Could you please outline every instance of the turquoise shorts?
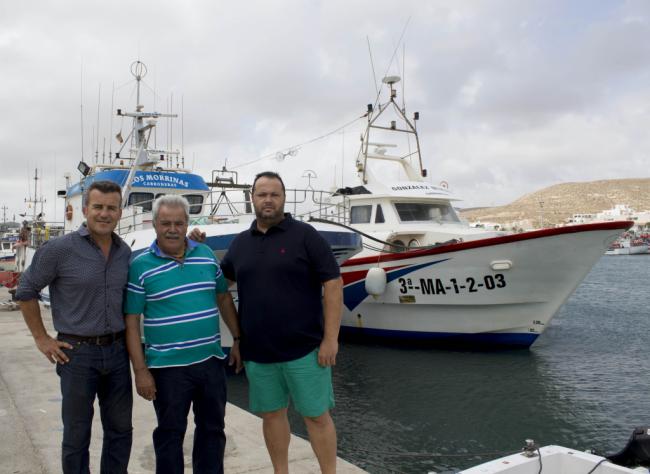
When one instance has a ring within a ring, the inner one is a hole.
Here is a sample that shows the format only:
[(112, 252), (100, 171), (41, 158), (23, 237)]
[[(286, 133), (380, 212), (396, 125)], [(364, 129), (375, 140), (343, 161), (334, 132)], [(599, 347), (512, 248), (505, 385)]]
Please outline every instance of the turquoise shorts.
[(318, 363), (318, 348), (303, 357), (292, 361), (277, 363), (259, 363), (251, 361), (244, 362), (249, 385), (249, 405), (251, 412), (260, 413), (276, 411), (288, 407), (289, 396), (293, 402), (295, 409), (304, 417), (317, 417), (334, 407), (334, 398), (331, 374), (331, 367), (321, 367)]

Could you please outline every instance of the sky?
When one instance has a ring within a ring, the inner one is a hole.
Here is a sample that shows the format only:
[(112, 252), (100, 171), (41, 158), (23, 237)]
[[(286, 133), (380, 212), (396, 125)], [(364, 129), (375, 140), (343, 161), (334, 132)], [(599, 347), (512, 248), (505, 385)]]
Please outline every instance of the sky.
[[(78, 180), (77, 163), (82, 159), (89, 163), (117, 149), (116, 132), (128, 133), (130, 124), (110, 114), (113, 109), (133, 110), (136, 102), (130, 64), (139, 59), (147, 65), (141, 101), (147, 110), (183, 112), (172, 126), (161, 119), (156, 135), (158, 147), (182, 148), (185, 166), (209, 179), (211, 170), (225, 166), (238, 172), (243, 183), (260, 170), (279, 170), (289, 186), (305, 187), (309, 169), (317, 176), (309, 184), (319, 188), (355, 184), (354, 166), (367, 103), (374, 103), (379, 82), (384, 75), (402, 75), (397, 92), (410, 114), (420, 112), (418, 127), (424, 165), (433, 184), (446, 181), (454, 194), (464, 199), (460, 207), (504, 205), (525, 194), (556, 183), (650, 176), (650, 1), (578, 0), (369, 0), (150, 1), (64, 1), (1, 2), (0, 9), (0, 207), (6, 207), (7, 219), (29, 210), (24, 200), (34, 197), (34, 169), (41, 175), (37, 193), (44, 195), (46, 219), (62, 220), (63, 204), (55, 192), (65, 187), (64, 172)], [(280, 162), (276, 154), (296, 150)]]

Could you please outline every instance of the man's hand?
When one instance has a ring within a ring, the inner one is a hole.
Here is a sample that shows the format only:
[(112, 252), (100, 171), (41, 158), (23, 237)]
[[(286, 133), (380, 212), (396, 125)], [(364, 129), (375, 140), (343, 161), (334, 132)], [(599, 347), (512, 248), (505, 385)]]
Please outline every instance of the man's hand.
[(319, 365), (323, 367), (334, 366), (336, 363), (336, 357), (338, 350), (338, 340), (323, 339), (320, 346), (318, 354), (318, 361)]
[(73, 349), (73, 346), (66, 342), (57, 340), (46, 334), (35, 338), (35, 340), (37, 347), (48, 359), (52, 364), (57, 363), (64, 364), (70, 361), (67, 355), (60, 349), (62, 348)]
[(140, 396), (149, 401), (155, 400), (156, 388), (154, 379), (147, 367), (143, 368), (137, 369), (134, 370), (136, 391)]
[(228, 366), (235, 366), (235, 373), (239, 373), (242, 370), (243, 366), (239, 348), (239, 341), (233, 341), (233, 344), (231, 348), (229, 357)]
[(200, 243), (204, 243), (206, 239), (206, 234), (205, 232), (201, 232), (199, 228), (196, 227), (190, 232), (189, 237), (190, 239)]

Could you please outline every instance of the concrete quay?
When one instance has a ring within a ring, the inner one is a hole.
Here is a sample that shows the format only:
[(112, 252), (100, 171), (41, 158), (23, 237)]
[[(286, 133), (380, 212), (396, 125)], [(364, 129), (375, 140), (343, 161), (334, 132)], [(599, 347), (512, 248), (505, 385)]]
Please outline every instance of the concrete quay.
[[(54, 367), (37, 349), (19, 311), (2, 310), (0, 314), (0, 440), (0, 472), (11, 474), (53, 474), (61, 472), (60, 455), (62, 431), (59, 380)], [(225, 473), (273, 473), (262, 435), (261, 419), (229, 403), (226, 412), (226, 432)], [(153, 406), (134, 392), (133, 426), (134, 434), (129, 470), (130, 474), (151, 473), (156, 469), (151, 434), (156, 424)], [(295, 473), (316, 473), (321, 472), (308, 441), (292, 435), (290, 447), (290, 472)], [(99, 473), (102, 434), (98, 406), (96, 402), (90, 453), (91, 471)], [(185, 440), (186, 472), (191, 472), (191, 450), (193, 435), (191, 415)], [(339, 458), (336, 471), (344, 474), (363, 473), (361, 469)], [(54, 336), (50, 312), (42, 307), (46, 328)], [(9, 301), (9, 295), (5, 288), (0, 288), (0, 301)]]

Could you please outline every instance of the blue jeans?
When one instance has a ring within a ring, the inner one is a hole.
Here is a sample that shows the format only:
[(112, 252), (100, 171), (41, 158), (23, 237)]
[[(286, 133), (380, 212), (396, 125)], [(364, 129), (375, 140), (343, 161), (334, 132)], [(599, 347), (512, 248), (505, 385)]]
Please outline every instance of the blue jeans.
[(156, 384), (156, 398), (153, 402), (157, 417), (158, 425), (153, 434), (153, 441), (156, 457), (156, 474), (180, 474), (184, 473), (183, 442), (187, 426), (187, 419), (191, 404), (193, 409), (195, 426), (192, 456), (193, 472), (197, 474), (223, 474), (223, 459), (226, 441), (224, 430), (224, 422), (226, 398), (226, 383), (223, 362), (214, 356), (203, 362), (187, 366), (150, 369)]
[(60, 378), (62, 398), (62, 418), (64, 426), (62, 448), (62, 469), (65, 474), (89, 474), (89, 449), (95, 397), (98, 397), (103, 431), (103, 441), (100, 470), (101, 474), (121, 474), (127, 472), (132, 442), (132, 408), (133, 396), (129, 360), (124, 340), (105, 346), (68, 341), (74, 349), (63, 349), (71, 361), (63, 365), (57, 364), (56, 371)]

